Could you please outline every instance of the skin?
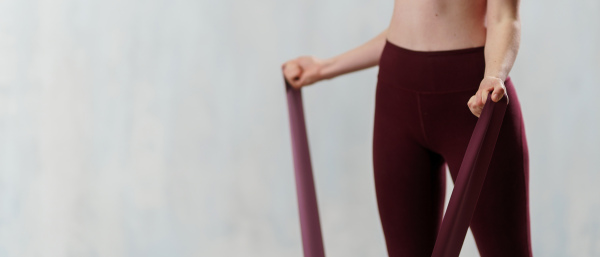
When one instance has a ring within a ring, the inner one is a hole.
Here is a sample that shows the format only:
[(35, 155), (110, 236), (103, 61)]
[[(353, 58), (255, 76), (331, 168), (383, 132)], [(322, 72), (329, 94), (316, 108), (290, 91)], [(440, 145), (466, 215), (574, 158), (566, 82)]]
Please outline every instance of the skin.
[(369, 41), (353, 49), (333, 57), (324, 59), (309, 55), (301, 56), (283, 63), (281, 67), (286, 78), (294, 88), (298, 89), (316, 82), (378, 65), (386, 39), (395, 44), (415, 51), (434, 51), (458, 49), (485, 46), (485, 73), (478, 90), (466, 104), (475, 116), (479, 117), (489, 93), (492, 92), (492, 101), (498, 102), (506, 93), (505, 81), (517, 56), (520, 40), (519, 0), (395, 0), (392, 18), (387, 28)]

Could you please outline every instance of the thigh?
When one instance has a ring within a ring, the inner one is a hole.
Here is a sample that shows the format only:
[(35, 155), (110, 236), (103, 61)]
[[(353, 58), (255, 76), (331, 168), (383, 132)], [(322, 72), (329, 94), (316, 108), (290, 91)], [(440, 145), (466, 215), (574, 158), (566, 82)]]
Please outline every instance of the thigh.
[(497, 256), (531, 256), (529, 213), (529, 195), (528, 184), (529, 172), (528, 149), (524, 125), (518, 98), (512, 82), (508, 81), (506, 85), (509, 97), (509, 104), (498, 138), (478, 203), (471, 224), (471, 228), (482, 257)]
[[(529, 214), (528, 179), (529, 170), (528, 151), (524, 125), (518, 98), (512, 82), (508, 80), (506, 84), (509, 103), (496, 144), (481, 193), (470, 226), (481, 256), (485, 257), (494, 256), (531, 256)], [(464, 130), (453, 129), (457, 134), (454, 140), (461, 140), (453, 144), (444, 146), (443, 156), (447, 160), (453, 180), (457, 177), (464, 153), (475, 124), (476, 120), (470, 121), (465, 118)]]
[(373, 163), (376, 194), (379, 213), (389, 256), (431, 256), (443, 212), (445, 185), (445, 162), (441, 156), (425, 148), (408, 132), (411, 125), (397, 116), (387, 115), (380, 105), (384, 100), (380, 98), (376, 106), (373, 142)]

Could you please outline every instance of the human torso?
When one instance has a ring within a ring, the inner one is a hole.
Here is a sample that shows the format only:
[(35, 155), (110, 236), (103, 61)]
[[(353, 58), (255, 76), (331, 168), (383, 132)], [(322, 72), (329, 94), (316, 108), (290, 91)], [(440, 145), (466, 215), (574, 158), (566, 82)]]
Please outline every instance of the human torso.
[(485, 45), (486, 29), (485, 24), (486, 4), (486, 0), (395, 0), (393, 15), (388, 32), (387, 38), (390, 42), (405, 48), (418, 51), (435, 51), (468, 48), (481, 46)]

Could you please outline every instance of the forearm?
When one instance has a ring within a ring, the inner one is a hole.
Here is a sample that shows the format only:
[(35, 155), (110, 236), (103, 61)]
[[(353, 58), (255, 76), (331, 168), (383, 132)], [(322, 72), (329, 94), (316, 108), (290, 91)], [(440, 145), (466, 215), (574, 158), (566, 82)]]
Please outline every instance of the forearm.
[(325, 60), (320, 72), (322, 79), (329, 79), (340, 75), (367, 68), (372, 67), (378, 64), (382, 52), (385, 45), (386, 38), (388, 29), (386, 29), (370, 40), (362, 45), (358, 47), (336, 56)]
[(521, 24), (517, 13), (512, 15), (505, 15), (505, 17), (496, 17), (492, 16), (488, 21), (485, 50), (485, 64), (486, 62), (485, 76), (497, 77), (504, 81), (507, 77), (513, 65), (517, 55), (520, 43)]

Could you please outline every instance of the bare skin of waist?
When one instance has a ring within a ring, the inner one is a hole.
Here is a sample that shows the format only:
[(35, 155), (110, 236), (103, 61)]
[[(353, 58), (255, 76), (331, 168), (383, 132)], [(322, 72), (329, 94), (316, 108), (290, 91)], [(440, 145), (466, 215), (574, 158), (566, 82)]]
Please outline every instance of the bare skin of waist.
[(485, 21), (486, 9), (486, 1), (478, 0), (474, 1), (470, 0), (449, 1), (447, 0), (427, 0), (423, 1), (405, 0), (396, 0), (391, 21), (386, 34), (387, 38), (390, 42), (408, 49), (422, 51), (433, 51), (446, 50), (476, 47), (485, 45), (486, 33)]

